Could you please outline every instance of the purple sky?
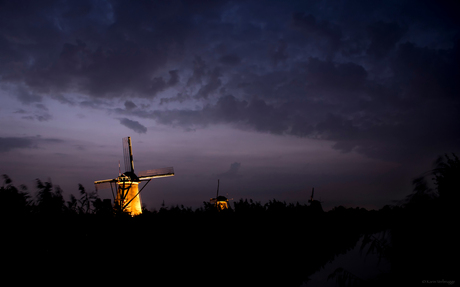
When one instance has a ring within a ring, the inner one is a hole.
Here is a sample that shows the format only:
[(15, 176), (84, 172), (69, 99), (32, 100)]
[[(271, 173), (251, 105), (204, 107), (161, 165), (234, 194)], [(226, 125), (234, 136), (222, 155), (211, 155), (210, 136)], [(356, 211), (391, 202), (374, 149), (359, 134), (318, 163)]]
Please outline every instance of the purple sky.
[[(78, 193), (78, 182), (93, 191), (93, 181), (118, 176), (118, 160), (122, 161), (122, 137), (132, 136), (135, 171), (173, 166), (177, 176), (152, 181), (141, 195), (149, 209), (159, 209), (161, 202), (197, 207), (214, 196), (219, 177), (221, 193), (237, 199), (250, 198), (264, 203), (271, 199), (307, 203), (312, 187), (326, 209), (339, 205), (378, 208), (403, 198), (412, 190), (411, 179), (430, 169), (437, 155), (460, 151), (460, 33), (459, 5), (453, 1), (321, 1), (0, 1), (0, 173), (9, 175), (16, 184), (26, 184), (33, 193), (35, 177), (62, 187), (66, 195)], [(101, 198), (111, 198), (109, 189), (98, 192)]]

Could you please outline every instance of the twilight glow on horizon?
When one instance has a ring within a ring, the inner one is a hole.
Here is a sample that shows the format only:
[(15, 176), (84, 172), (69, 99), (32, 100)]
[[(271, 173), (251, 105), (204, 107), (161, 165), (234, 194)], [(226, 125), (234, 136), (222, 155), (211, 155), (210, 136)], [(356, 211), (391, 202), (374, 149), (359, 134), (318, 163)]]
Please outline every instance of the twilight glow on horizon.
[[(197, 207), (215, 195), (218, 178), (221, 193), (235, 199), (248, 198), (264, 203), (271, 199), (307, 204), (312, 187), (326, 210), (338, 205), (378, 208), (402, 199), (412, 191), (412, 179), (431, 169), (434, 159), (446, 153), (460, 153), (460, 31), (459, 4), (455, 1), (234, 1), (112, 1), (108, 0), (68, 1), (0, 1), (0, 173), (11, 177), (15, 185), (25, 184), (33, 194), (35, 179), (48, 180), (64, 189), (64, 195), (77, 194), (79, 182), (89, 191), (94, 189), (94, 180), (117, 177), (119, 160), (123, 163), (122, 138), (131, 136), (136, 171), (173, 166), (175, 177), (152, 181), (141, 194), (147, 209), (158, 209), (161, 204)], [(101, 198), (112, 198), (110, 189), (98, 192)]]

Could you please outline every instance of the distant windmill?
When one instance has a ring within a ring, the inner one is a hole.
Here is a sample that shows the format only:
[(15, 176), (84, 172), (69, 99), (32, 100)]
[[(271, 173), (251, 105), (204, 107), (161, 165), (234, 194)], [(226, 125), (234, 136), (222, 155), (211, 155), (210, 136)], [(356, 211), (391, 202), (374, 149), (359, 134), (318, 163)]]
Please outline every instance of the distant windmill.
[(219, 196), (219, 180), (218, 178), (217, 193), (216, 198), (212, 198), (210, 199), (210, 203), (215, 205), (218, 211), (225, 210), (223, 209), (228, 209), (228, 203), (229, 199), (227, 197), (223, 196)]
[[(123, 147), (125, 171), (122, 175), (120, 171), (118, 178), (95, 181), (96, 190), (110, 187), (112, 190), (112, 194), (114, 198), (115, 204), (114, 203), (115, 210), (128, 213), (133, 216), (142, 213), (140, 193), (151, 180), (155, 178), (174, 176), (174, 169), (171, 167), (156, 169), (139, 172), (139, 176), (134, 173), (134, 168), (131, 137), (122, 138)], [(142, 180), (146, 182), (139, 191), (139, 184)], [(114, 187), (115, 185), (116, 193), (116, 197), (113, 193)]]
[(307, 201), (310, 203), (310, 207), (314, 209), (312, 210), (323, 212), (322, 205), (321, 206), (321, 201), (316, 200), (312, 199), (314, 198), (314, 188), (312, 188), (312, 193), (310, 198), (311, 199)]
[(312, 189), (312, 193), (309, 201), (307, 201), (311, 204), (313, 202), (314, 192), (314, 186)]

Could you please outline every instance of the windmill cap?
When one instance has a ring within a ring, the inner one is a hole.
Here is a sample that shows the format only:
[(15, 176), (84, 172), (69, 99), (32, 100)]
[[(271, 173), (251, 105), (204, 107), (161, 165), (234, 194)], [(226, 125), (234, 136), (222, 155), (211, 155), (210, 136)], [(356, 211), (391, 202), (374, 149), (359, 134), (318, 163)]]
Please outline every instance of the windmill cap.
[(129, 171), (124, 173), (119, 177), (126, 177), (130, 179), (128, 180), (135, 182), (135, 181), (139, 181), (139, 180), (138, 176), (133, 172)]

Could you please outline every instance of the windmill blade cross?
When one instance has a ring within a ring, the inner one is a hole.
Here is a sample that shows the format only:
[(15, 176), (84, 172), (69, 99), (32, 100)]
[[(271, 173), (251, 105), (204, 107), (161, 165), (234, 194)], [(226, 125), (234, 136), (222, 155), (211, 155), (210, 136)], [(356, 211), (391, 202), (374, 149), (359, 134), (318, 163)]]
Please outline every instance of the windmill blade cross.
[(134, 168), (133, 157), (132, 148), (131, 137), (126, 137), (122, 139), (123, 144), (124, 164), (125, 168), (125, 172), (134, 172)]
[(173, 167), (165, 167), (167, 168), (162, 168), (149, 170), (143, 171), (138, 173), (139, 180), (145, 180), (162, 177), (174, 176), (174, 171)]

